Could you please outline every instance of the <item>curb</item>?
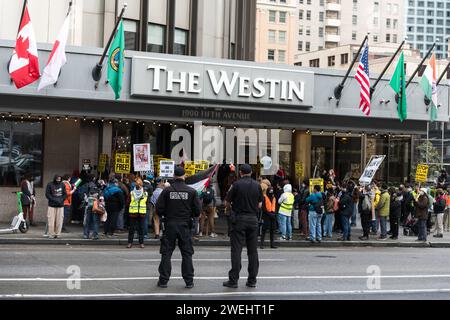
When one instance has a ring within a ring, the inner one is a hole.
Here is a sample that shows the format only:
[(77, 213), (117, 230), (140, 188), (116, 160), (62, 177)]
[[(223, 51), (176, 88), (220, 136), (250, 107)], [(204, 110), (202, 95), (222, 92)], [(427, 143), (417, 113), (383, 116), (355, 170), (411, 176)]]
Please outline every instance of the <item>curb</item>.
[[(319, 243), (311, 243), (307, 241), (302, 241), (294, 240), (287, 242), (276, 242), (277, 246), (281, 248), (331, 248), (354, 247), (392, 248), (450, 248), (450, 242), (427, 242), (423, 243), (419, 242), (390, 242), (368, 241), (365, 242), (353, 241), (344, 242), (340, 241), (326, 241)], [(0, 238), (0, 245), (54, 245), (97, 246), (101, 245), (120, 246), (125, 246), (129, 243), (127, 239), (102, 239), (97, 241), (81, 239), (56, 239), (26, 238), (21, 239), (13, 238)], [(200, 241), (194, 241), (194, 246), (209, 247), (230, 247), (230, 240), (202, 240)], [(144, 244), (150, 246), (160, 246), (160, 240), (152, 239), (144, 240)]]

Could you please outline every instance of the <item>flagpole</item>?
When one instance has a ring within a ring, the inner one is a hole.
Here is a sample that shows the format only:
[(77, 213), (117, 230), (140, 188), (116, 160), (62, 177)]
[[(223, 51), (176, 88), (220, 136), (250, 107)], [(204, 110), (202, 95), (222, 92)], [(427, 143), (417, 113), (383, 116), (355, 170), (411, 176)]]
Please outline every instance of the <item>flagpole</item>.
[(103, 65), (103, 62), (106, 56), (107, 52), (116, 33), (119, 24), (122, 19), (122, 18), (127, 7), (127, 3), (125, 3), (120, 14), (120, 15), (115, 24), (115, 26), (106, 46), (102, 55), (99, 62), (93, 69), (92, 72), (92, 76), (94, 80), (94, 81), (98, 82), (101, 78)]
[(390, 60), (383, 70), (372, 87), (371, 86), (370, 91), (371, 97), (374, 92), (379, 82), (386, 72), (392, 63), (395, 58), (402, 48), (405, 42), (406, 42), (406, 38), (400, 45), (397, 49), (393, 56), (392, 56)]
[(66, 15), (66, 17), (69, 15), (73, 4), (73, 1), (72, 0), (69, 2), (69, 6), (68, 11)]
[(334, 89), (334, 97), (339, 101), (341, 97), (343, 88), (344, 88), (344, 85), (349, 75), (349, 74), (353, 67), (364, 45), (368, 39), (368, 34), (367, 34), (364, 39), (359, 48), (357, 53), (353, 58), (353, 60), (347, 71), (345, 76), (341, 83)]
[(443, 78), (444, 76), (448, 71), (450, 66), (450, 62), (449, 62), (442, 73), (437, 81), (436, 86), (438, 86), (440, 82)]
[(406, 89), (408, 87), (411, 82), (414, 78), (417, 73), (422, 66), (429, 55), (434, 48), (436, 44), (436, 42), (434, 42), (432, 46), (428, 51), (427, 53), (424, 57), (421, 62), (415, 70), (414, 72), (408, 81), (406, 85)]

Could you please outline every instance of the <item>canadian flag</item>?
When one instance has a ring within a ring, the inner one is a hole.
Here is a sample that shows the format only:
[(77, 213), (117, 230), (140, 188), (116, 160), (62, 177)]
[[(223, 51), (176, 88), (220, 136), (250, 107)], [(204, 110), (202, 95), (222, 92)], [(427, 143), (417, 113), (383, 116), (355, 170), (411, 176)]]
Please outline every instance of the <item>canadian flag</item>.
[(18, 89), (34, 82), (40, 77), (39, 70), (38, 52), (37, 51), (36, 39), (29, 15), (27, 6), (25, 4), (25, 7), (18, 34), (15, 49), (9, 65), (9, 72), (12, 79)]
[(40, 90), (45, 87), (53, 84), (57, 82), (61, 68), (67, 62), (66, 58), (65, 49), (68, 35), (69, 31), (70, 19), (70, 15), (68, 15), (65, 20), (63, 25), (54, 44), (53, 48), (46, 66), (43, 72), (39, 85), (38, 90)]

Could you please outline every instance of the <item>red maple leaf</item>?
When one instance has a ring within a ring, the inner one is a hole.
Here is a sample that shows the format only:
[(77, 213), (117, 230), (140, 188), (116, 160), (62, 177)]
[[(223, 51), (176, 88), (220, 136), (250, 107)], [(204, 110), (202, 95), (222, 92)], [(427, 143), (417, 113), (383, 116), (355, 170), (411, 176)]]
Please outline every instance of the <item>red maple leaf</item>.
[(26, 38), (25, 41), (21, 35), (17, 40), (16, 45), (16, 49), (15, 47), (16, 53), (19, 59), (21, 58), (28, 59), (29, 40), (30, 39)]

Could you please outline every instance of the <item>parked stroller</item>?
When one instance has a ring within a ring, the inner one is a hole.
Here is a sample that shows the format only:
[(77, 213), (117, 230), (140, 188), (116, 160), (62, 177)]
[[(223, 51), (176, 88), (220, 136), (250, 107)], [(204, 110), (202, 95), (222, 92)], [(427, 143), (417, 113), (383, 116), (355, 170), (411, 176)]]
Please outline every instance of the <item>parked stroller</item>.
[(418, 236), (419, 232), (418, 219), (417, 219), (411, 215), (409, 215), (405, 224), (403, 228), (403, 234), (406, 236)]

